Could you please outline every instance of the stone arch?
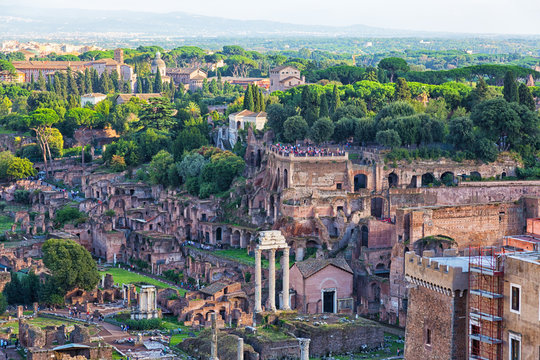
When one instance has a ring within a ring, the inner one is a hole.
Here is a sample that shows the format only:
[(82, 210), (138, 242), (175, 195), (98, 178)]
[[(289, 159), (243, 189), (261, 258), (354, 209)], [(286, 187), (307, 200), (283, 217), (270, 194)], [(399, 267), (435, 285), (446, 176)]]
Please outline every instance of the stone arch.
[(482, 178), (482, 177), (480, 173), (476, 171), (471, 171), (469, 175), (471, 180), (475, 181), (483, 179)]
[(435, 178), (433, 174), (431, 173), (426, 173), (424, 174), (423, 174), (421, 179), (422, 183), (422, 187), (426, 187), (430, 185), (430, 184), (434, 184), (435, 180)]
[(386, 267), (384, 263), (379, 263), (377, 264), (375, 269), (378, 270), (386, 270)]
[(361, 246), (364, 247), (368, 247), (369, 243), (369, 230), (367, 226), (366, 225), (362, 225), (361, 230)]
[(411, 177), (411, 181), (407, 187), (408, 188), (416, 188), (418, 187), (417, 182), (417, 177), (418, 176), (414, 175)]
[(287, 188), (288, 186), (288, 170), (286, 169), (284, 169), (283, 174), (283, 188)]
[(363, 188), (367, 188), (367, 184), (368, 180), (366, 175), (364, 174), (358, 174), (354, 176), (354, 192), (358, 192), (359, 190)]
[(447, 186), (451, 186), (455, 184), (455, 177), (454, 173), (450, 171), (447, 171), (443, 173), (440, 178), (442, 183)]
[(389, 188), (393, 188), (398, 187), (399, 183), (399, 179), (398, 175), (393, 172), (388, 175), (388, 182)]
[(239, 230), (235, 230), (232, 234), (231, 239), (231, 246), (238, 247), (240, 247), (241, 235)]
[(506, 177), (507, 175), (507, 174), (504, 170), (501, 175), (501, 179)]
[(371, 199), (371, 216), (375, 217), (376, 218), (382, 218), (383, 214), (384, 203), (384, 199), (380, 197), (375, 197)]

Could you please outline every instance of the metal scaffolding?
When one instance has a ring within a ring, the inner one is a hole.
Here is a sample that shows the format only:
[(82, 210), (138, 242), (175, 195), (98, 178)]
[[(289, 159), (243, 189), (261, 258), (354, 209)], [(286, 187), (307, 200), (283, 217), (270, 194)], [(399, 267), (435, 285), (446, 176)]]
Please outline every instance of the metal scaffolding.
[(485, 248), (469, 248), (469, 303), (468, 307), (469, 321), (469, 360), (502, 360), (502, 340), (503, 292), (503, 275), (504, 271), (503, 258), (492, 246)]

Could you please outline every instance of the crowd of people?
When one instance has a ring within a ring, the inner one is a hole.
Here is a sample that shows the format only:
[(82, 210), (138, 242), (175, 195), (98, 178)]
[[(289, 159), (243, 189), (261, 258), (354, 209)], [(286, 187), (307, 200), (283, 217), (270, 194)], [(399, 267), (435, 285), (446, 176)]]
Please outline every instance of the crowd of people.
[(277, 143), (271, 146), (271, 150), (276, 153), (283, 156), (308, 157), (322, 157), (341, 156), (345, 156), (345, 150), (338, 148), (334, 149), (322, 147), (319, 147), (311, 145), (307, 146), (291, 145), (286, 145)]

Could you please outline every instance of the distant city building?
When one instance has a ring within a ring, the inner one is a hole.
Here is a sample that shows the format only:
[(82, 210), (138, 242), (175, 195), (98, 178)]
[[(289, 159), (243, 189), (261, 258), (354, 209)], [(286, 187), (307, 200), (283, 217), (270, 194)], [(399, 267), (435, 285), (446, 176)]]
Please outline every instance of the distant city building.
[(96, 69), (99, 76), (106, 70), (109, 74), (116, 70), (120, 79), (131, 84), (131, 89), (135, 89), (137, 76), (134, 72), (133, 67), (123, 63), (123, 52), (120, 48), (115, 51), (115, 59), (101, 59), (93, 61), (13, 61), (12, 63), (15, 68), (25, 74), (25, 81), (30, 82), (32, 78), (37, 81), (40, 72), (46, 77), (54, 75), (55, 72), (62, 71), (67, 71), (68, 68), (75, 72), (83, 72), (87, 69), (92, 68)]
[[(258, 78), (252, 77), (254, 78), (231, 77), (225, 77), (225, 76), (220, 79), (224, 83), (226, 82), (232, 85), (238, 85), (242, 86), (244, 90), (250, 85), (255, 85), (266, 90), (270, 89), (270, 78)], [(213, 79), (217, 81), (217, 77), (212, 77), (207, 79), (210, 83)]]
[(186, 90), (196, 91), (203, 88), (204, 79), (207, 79), (207, 73), (203, 70), (194, 66), (189, 68), (172, 68), (166, 70), (166, 75), (172, 79), (176, 85), (180, 84), (184, 85)]
[(258, 130), (262, 130), (267, 121), (267, 116), (266, 112), (258, 112), (258, 113), (247, 110), (242, 110), (242, 111), (235, 113), (229, 115), (229, 128), (231, 131), (235, 131), (247, 129), (248, 126), (252, 126)]
[(305, 84), (305, 77), (300, 75), (300, 71), (292, 66), (280, 66), (270, 70), (270, 92), (279, 91), (284, 91), (297, 86)]
[(25, 75), (23, 72), (16, 70), (15, 74), (7, 70), (2, 70), (4, 71), (0, 71), (0, 82), (16, 83), (20, 83), (25, 82)]
[(88, 104), (95, 105), (101, 101), (106, 99), (107, 95), (100, 93), (91, 93), (87, 94), (81, 95), (81, 107), (83, 107)]

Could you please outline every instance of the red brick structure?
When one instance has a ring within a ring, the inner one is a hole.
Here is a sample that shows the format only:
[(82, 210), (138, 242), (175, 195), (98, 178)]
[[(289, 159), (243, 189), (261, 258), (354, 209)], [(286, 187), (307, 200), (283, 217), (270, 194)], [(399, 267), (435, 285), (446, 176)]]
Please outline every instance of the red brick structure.
[(290, 273), (290, 280), (291, 288), (296, 292), (293, 296), (292, 304), (299, 312), (308, 313), (320, 313), (324, 312), (335, 313), (339, 312), (342, 313), (352, 312), (354, 303), (353, 294), (353, 271), (343, 258), (333, 258), (331, 259), (309, 259), (305, 261), (295, 263), (291, 268)]

